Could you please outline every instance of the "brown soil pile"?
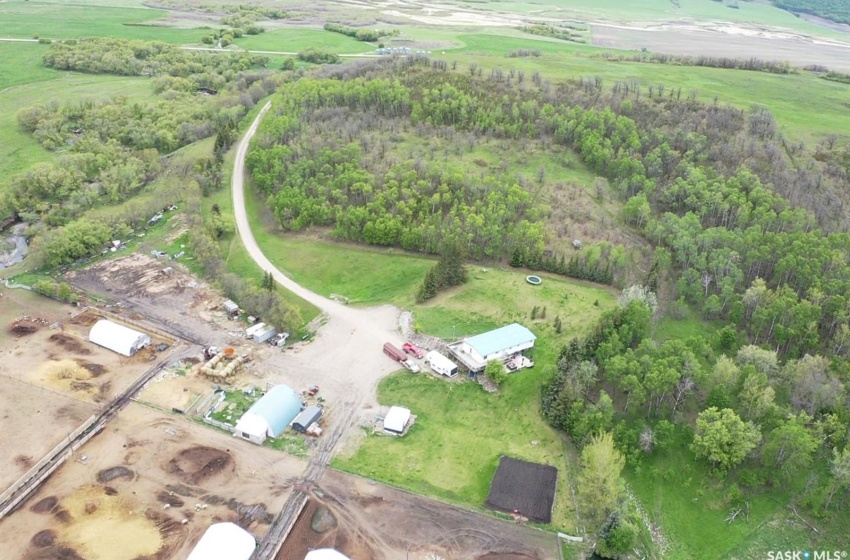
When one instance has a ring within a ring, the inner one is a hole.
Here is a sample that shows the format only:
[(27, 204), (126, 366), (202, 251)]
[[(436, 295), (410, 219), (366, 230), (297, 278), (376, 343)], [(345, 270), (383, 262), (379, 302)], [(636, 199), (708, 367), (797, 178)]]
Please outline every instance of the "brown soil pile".
[(235, 468), (235, 463), (230, 454), (224, 451), (204, 446), (198, 446), (183, 450), (170, 460), (165, 470), (180, 477), (183, 482), (194, 485), (198, 485), (220, 474), (232, 474)]
[(122, 466), (117, 466), (111, 468), (105, 469), (98, 472), (97, 477), (98, 482), (103, 483), (101, 484), (120, 478), (126, 478), (131, 481), (135, 476), (134, 471)]
[(91, 350), (83, 345), (79, 340), (63, 333), (55, 333), (50, 336), (48, 340), (56, 344), (70, 352), (82, 355), (87, 355), (91, 353)]
[(57, 506), (59, 502), (58, 498), (55, 496), (48, 496), (39, 501), (29, 508), (32, 512), (39, 513), (51, 513)]
[(99, 364), (82, 361), (78, 361), (79, 365), (90, 373), (91, 373), (93, 377), (97, 377), (109, 371), (103, 366)]
[(506, 552), (491, 552), (477, 558), (477, 560), (537, 560), (533, 557), (525, 554)]
[(35, 534), (31, 539), (31, 543), (35, 546), (39, 548), (44, 548), (50, 546), (54, 544), (56, 537), (56, 533), (51, 530), (44, 530)]
[(25, 336), (30, 335), (38, 331), (39, 329), (36, 325), (30, 324), (21, 323), (16, 321), (10, 325), (9, 329), (8, 329), (10, 333), (16, 336)]
[(161, 491), (157, 496), (158, 501), (164, 504), (167, 504), (172, 507), (181, 507), (186, 503), (181, 499), (177, 495), (171, 494), (165, 491)]

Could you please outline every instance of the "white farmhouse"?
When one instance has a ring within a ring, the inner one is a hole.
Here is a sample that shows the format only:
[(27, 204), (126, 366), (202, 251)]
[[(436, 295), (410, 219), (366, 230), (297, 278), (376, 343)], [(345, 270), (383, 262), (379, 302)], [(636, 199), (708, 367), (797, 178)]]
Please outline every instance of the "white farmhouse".
[(523, 351), (533, 348), (536, 337), (529, 329), (517, 323), (513, 323), (495, 330), (470, 337), (449, 346), (450, 352), (472, 372), (478, 373), (484, 369), (488, 361), (493, 360), (502, 361)]

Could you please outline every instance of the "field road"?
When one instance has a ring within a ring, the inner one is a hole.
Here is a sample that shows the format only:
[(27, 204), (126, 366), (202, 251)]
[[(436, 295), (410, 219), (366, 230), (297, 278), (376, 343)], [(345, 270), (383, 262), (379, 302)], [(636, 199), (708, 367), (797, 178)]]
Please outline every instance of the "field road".
[[(319, 363), (326, 372), (321, 376), (337, 385), (339, 395), (357, 395), (374, 404), (377, 383), (388, 374), (399, 369), (398, 365), (385, 357), (381, 350), (384, 343), (390, 341), (400, 346), (403, 341), (398, 331), (399, 310), (391, 305), (364, 308), (354, 307), (329, 299), (298, 284), (278, 269), (262, 252), (251, 229), (245, 205), (244, 190), (245, 157), (251, 140), (258, 128), (259, 124), (272, 105), (270, 101), (263, 107), (250, 127), (238, 144), (232, 177), (232, 198), (237, 230), (242, 242), (251, 258), (263, 270), (271, 273), (275, 280), (286, 289), (319, 308), (328, 321), (321, 328), (315, 340), (301, 351), (290, 358), (293, 368), (309, 371)], [(333, 372), (331, 381), (327, 379), (329, 372)]]
[(271, 272), (276, 281), (288, 290), (319, 308), (327, 319), (316, 340), (303, 351), (290, 359), (291, 368), (308, 367), (309, 363), (299, 365), (299, 357), (314, 361), (309, 356), (311, 352), (321, 349), (324, 358), (331, 357), (332, 363), (330, 369), (346, 385), (346, 398), (333, 413), (336, 423), (332, 432), (325, 437), (319, 450), (313, 457), (303, 477), (300, 490), (294, 492), (276, 517), (254, 556), (255, 560), (270, 560), (275, 557), (306, 501), (310, 487), (320, 479), (333, 454), (335, 448), (355, 422), (358, 409), (374, 400), (377, 383), (381, 378), (399, 367), (384, 356), (381, 349), (384, 342), (391, 341), (400, 345), (401, 338), (397, 331), (399, 309), (388, 305), (371, 308), (354, 308), (326, 298), (309, 290), (290, 279), (271, 263), (259, 247), (251, 229), (245, 205), (244, 190), (245, 157), (251, 140), (256, 133), (260, 123), (271, 107), (271, 102), (267, 102), (238, 144), (232, 176), (232, 197), (237, 230), (249, 255), (263, 271)]

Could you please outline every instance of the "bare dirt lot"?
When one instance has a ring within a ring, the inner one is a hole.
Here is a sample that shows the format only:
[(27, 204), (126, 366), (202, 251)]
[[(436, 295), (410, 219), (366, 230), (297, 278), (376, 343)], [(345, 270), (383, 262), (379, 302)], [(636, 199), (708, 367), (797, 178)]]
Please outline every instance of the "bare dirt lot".
[(216, 319), (225, 317), (219, 309), (223, 298), (202, 281), (187, 272), (178, 263), (158, 260), (144, 254), (137, 253), (128, 256), (99, 262), (86, 269), (68, 273), (67, 277), (69, 281), (83, 290), (101, 295), (111, 302), (119, 302), (126, 312), (159, 322), (170, 331), (188, 338), (211, 344), (213, 339), (220, 336), (227, 328), (217, 323)]
[(75, 399), (65, 395), (32, 385), (4, 376), (0, 376), (0, 415), (3, 425), (0, 435), (0, 490), (4, 490), (25, 473), (49, 451), (94, 413), (97, 408), (94, 404)]
[(507, 560), (538, 560), (558, 558), (555, 535), (508, 522), (475, 514), (425, 498), (413, 495), (334, 471), (327, 471), (316, 494), (310, 501), (287, 539), (277, 560), (302, 560), (309, 548), (333, 547), (355, 560), (394, 560), (398, 559), (423, 560), (437, 556), (450, 560), (496, 559)]
[[(0, 374), (52, 391), (67, 394), (77, 399), (98, 404), (105, 403), (125, 389), (159, 358), (167, 354), (157, 354), (152, 345), (131, 357), (126, 357), (87, 341), (90, 325), (102, 317), (89, 311), (77, 316), (68, 315), (67, 307), (54, 302), (51, 307), (40, 303), (41, 313), (36, 316), (30, 306), (14, 304), (19, 314), (3, 326), (8, 342), (0, 346)], [(153, 337), (154, 345), (163, 340)]]
[(671, 54), (755, 58), (771, 60), (788, 61), (795, 66), (818, 64), (834, 70), (850, 71), (850, 42), (846, 43), (808, 38), (790, 33), (781, 33), (767, 29), (727, 24), (660, 24), (645, 28), (599, 24), (592, 25), (592, 43), (596, 46), (638, 50), (645, 48), (651, 52)]
[(304, 470), (305, 462), (272, 450), (265, 449), (167, 414), (131, 402), (106, 428), (65, 463), (20, 509), (0, 522), (0, 543), (4, 548), (3, 557), (27, 560), (67, 559), (102, 560), (163, 560), (185, 557), (209, 525), (218, 521), (236, 522), (257, 536), (263, 536), (273, 515), (283, 504), (295, 479)]

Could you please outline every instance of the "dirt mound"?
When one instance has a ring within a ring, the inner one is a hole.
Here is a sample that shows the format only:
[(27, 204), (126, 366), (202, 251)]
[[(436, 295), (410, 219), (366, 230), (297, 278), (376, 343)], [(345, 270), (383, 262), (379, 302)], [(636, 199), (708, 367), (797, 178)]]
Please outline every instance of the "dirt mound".
[(39, 513), (51, 513), (57, 506), (59, 502), (58, 498), (55, 496), (48, 496), (39, 501), (29, 508), (32, 512)]
[(169, 492), (185, 497), (192, 497), (196, 494), (192, 489), (181, 485), (167, 485), (166, 488)]
[(135, 477), (135, 472), (122, 466), (117, 466), (111, 468), (102, 470), (98, 472), (97, 477), (98, 482), (105, 483), (122, 477), (131, 480)]
[(42, 548), (50, 546), (54, 544), (56, 537), (56, 533), (51, 530), (44, 530), (35, 534), (31, 539), (31, 543), (38, 548)]
[(33, 553), (28, 554), (25, 560), (86, 560), (77, 553), (74, 549), (67, 547), (56, 548), (51, 546)]
[(97, 377), (109, 371), (103, 366), (99, 364), (82, 361), (78, 361), (79, 365), (92, 374), (93, 377)]
[(537, 558), (525, 554), (509, 552), (491, 552), (477, 558), (477, 560), (537, 560)]
[(170, 494), (165, 491), (161, 491), (157, 496), (158, 501), (164, 504), (167, 504), (172, 507), (181, 507), (186, 503), (181, 499), (174, 494)]
[(91, 353), (91, 350), (83, 345), (79, 340), (63, 333), (55, 333), (50, 336), (48, 340), (62, 347), (67, 351), (78, 354), (87, 355)]
[(319, 533), (323, 533), (337, 526), (337, 521), (335, 517), (328, 508), (324, 506), (319, 506), (313, 515), (311, 521), (311, 529)]
[(166, 469), (169, 473), (178, 475), (185, 483), (196, 485), (220, 474), (232, 473), (236, 465), (230, 454), (224, 451), (204, 446), (198, 446), (183, 450), (169, 461)]
[(9, 329), (8, 329), (10, 333), (16, 336), (25, 336), (33, 334), (39, 330), (38, 326), (31, 324), (27, 324), (21, 323), (16, 321), (10, 325)]
[(33, 464), (33, 459), (31, 456), (19, 455), (14, 458), (15, 463), (19, 468), (24, 469), (29, 469)]

